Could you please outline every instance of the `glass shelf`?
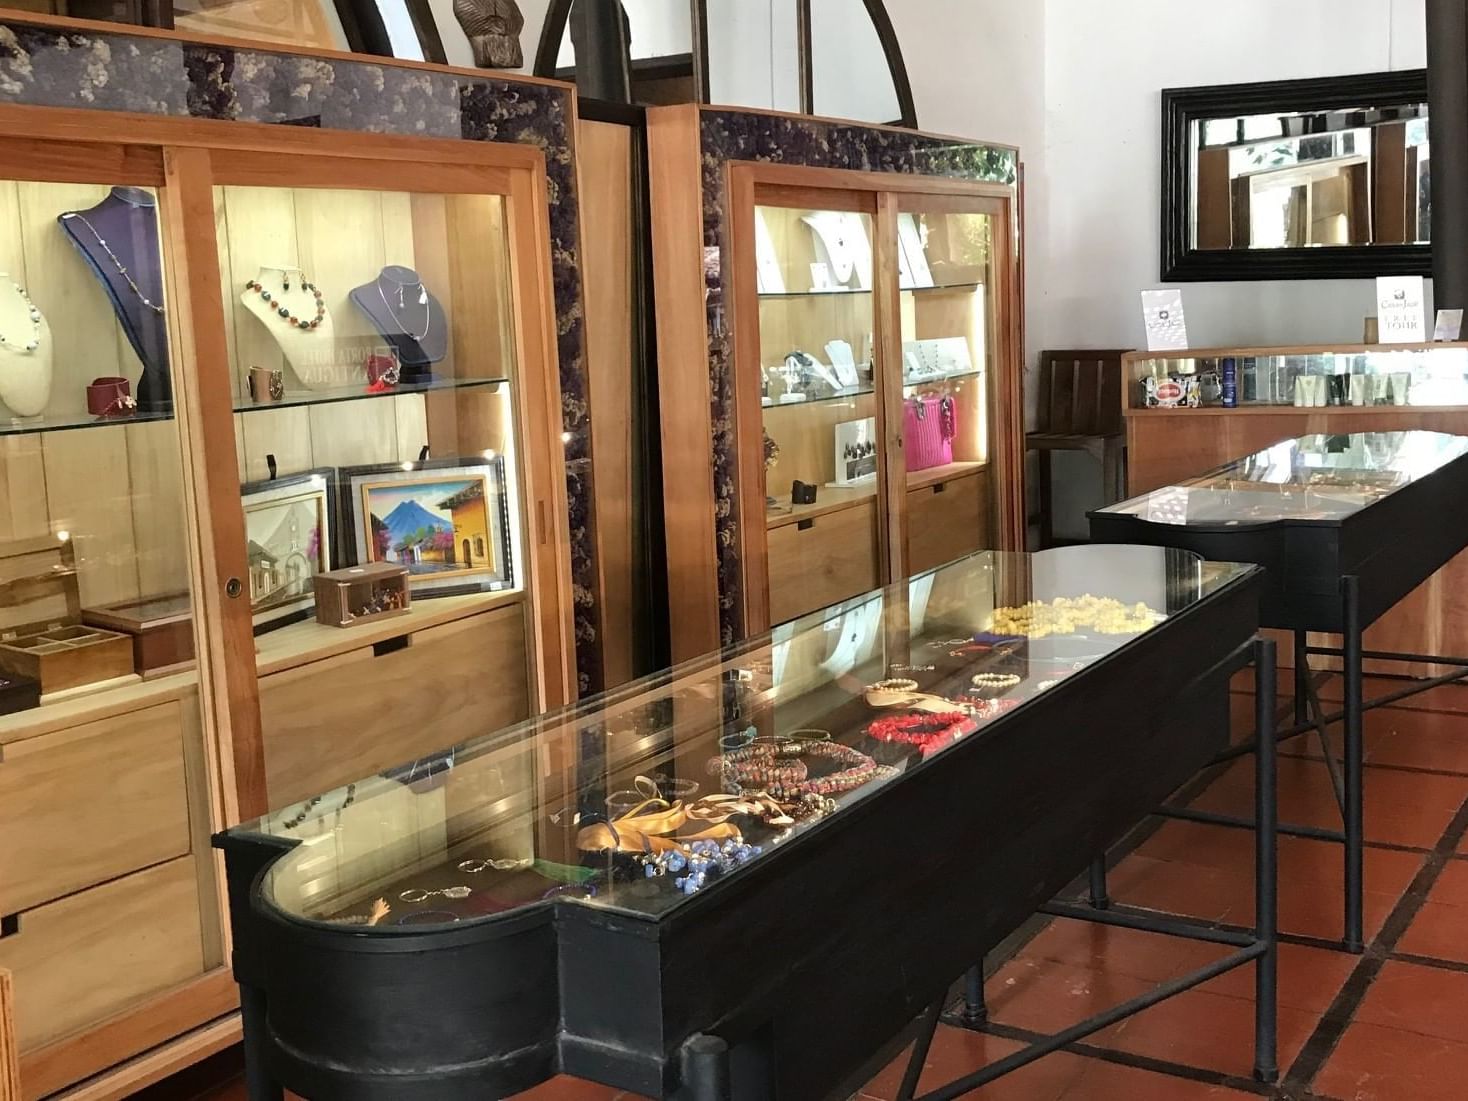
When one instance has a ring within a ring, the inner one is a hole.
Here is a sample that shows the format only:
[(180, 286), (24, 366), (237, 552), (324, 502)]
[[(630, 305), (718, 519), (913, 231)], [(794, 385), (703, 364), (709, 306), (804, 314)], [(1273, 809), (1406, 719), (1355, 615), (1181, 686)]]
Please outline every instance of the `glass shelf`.
[(172, 411), (164, 413), (142, 413), (126, 416), (102, 418), (87, 413), (77, 414), (64, 414), (54, 417), (14, 418), (0, 419), (0, 436), (35, 434), (105, 427), (115, 427), (120, 425), (173, 420)]
[(963, 282), (952, 284), (938, 284), (930, 286), (914, 287), (904, 286), (899, 289), (905, 294), (926, 294), (952, 292), (973, 292), (982, 288), (984, 284), (976, 282)]
[(874, 387), (870, 384), (864, 384), (856, 387), (843, 388), (828, 395), (817, 397), (809, 397), (798, 401), (784, 402), (768, 397), (762, 397), (761, 403), (764, 408), (789, 408), (816, 405), (838, 401), (847, 401), (865, 395), (874, 394)]
[(844, 288), (839, 289), (820, 291), (792, 292), (762, 292), (757, 296), (761, 301), (770, 300), (794, 299), (832, 298), (859, 296), (870, 296), (872, 292), (867, 289), (859, 289)]
[(252, 400), (236, 401), (235, 413), (248, 413), (288, 407), (311, 406), (351, 401), (455, 390), (487, 388), (492, 391), (508, 382), (507, 378), (477, 378), (473, 379), (446, 379), (417, 384), (404, 384), (379, 392), (369, 392), (364, 384), (317, 390), (288, 392), (280, 401), (256, 402)]
[(977, 378), (983, 374), (982, 370), (976, 369), (967, 370), (936, 374), (918, 379), (904, 379), (903, 385), (905, 390), (911, 390), (939, 383), (956, 381), (969, 378)]

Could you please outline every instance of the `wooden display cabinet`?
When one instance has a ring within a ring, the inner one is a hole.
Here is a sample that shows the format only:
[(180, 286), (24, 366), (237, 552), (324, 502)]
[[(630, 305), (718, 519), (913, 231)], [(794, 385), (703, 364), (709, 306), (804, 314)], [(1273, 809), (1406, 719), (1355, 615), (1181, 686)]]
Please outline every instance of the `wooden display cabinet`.
[[(716, 109), (666, 108), (650, 112), (659, 307), (666, 498), (674, 657), (690, 657), (724, 639), (754, 634), (810, 611), (980, 550), (1023, 547), (1017, 190), (1013, 180), (831, 167), (836, 157), (879, 165), (897, 148), (939, 140), (871, 127)], [(687, 256), (702, 256), (710, 299), (696, 313), (686, 281)], [(703, 164), (700, 219), (683, 195), (694, 152)], [(699, 480), (700, 425), (706, 425), (713, 443), (713, 478)], [(790, 154), (777, 162), (751, 152), (776, 147)], [(717, 267), (709, 228), (720, 229)]]
[[(0, 295), (0, 333), (0, 563), (11, 546), (37, 550), (42, 564), (0, 573), (4, 620), (92, 632), (80, 622), (168, 597), (174, 663), (137, 659), (127, 634), (115, 638), (129, 677), (80, 677), (38, 704), (0, 717), (0, 968), (14, 977), (13, 1019), (0, 1011), (0, 1035), (18, 1038), (20, 1097), (116, 1098), (238, 1038), (223, 892), (209, 835), (241, 817), (321, 799), (322, 793), (570, 699), (575, 689), (569, 542), (545, 153), (533, 146), (1, 104)], [(407, 567), (413, 598), (404, 612), (345, 631), (315, 623), (310, 598), (314, 574), (376, 559)], [(86, 386), (97, 376), (126, 377), (139, 404), (101, 419), (87, 413)], [(251, 367), (282, 371), (279, 400), (254, 401), (247, 384)], [(369, 386), (368, 357), (396, 354), (397, 379)], [(379, 291), (386, 313), (364, 296), (389, 272), (402, 283)], [(401, 813), (422, 811), (404, 782)], [(390, 510), (402, 503), (415, 522), (399, 524)]]

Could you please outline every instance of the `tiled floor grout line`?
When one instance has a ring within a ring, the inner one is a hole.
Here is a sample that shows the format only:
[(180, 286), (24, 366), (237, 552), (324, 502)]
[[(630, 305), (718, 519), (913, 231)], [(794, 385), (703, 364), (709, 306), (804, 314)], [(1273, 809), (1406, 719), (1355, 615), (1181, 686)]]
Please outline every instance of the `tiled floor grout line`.
[(1398, 943), (1420, 911), (1436, 881), (1468, 832), (1468, 801), (1465, 801), (1371, 943), (1284, 1078), (1284, 1086), (1308, 1087), (1332, 1055), (1383, 967), (1393, 954)]

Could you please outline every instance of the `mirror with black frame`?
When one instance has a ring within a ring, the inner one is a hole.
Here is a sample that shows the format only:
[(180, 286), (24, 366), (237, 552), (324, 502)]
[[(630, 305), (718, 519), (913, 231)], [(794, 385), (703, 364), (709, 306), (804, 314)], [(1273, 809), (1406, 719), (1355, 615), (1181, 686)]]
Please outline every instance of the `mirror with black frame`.
[(1167, 90), (1163, 92), (1163, 205), (1162, 278), (1168, 281), (1335, 278), (1431, 273), (1431, 171), (1426, 72), (1417, 70), (1386, 74)]

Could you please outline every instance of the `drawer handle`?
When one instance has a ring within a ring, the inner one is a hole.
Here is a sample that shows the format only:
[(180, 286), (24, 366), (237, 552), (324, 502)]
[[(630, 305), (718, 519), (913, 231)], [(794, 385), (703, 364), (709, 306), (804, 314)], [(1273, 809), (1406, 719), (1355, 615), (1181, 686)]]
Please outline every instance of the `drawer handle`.
[(812, 529), (815, 525), (815, 519), (805, 519), (797, 521), (797, 530), (804, 531)]
[(944, 483), (939, 483), (933, 486), (933, 494), (937, 495), (946, 492), (946, 482)]
[(374, 657), (381, 657), (407, 649), (411, 646), (411, 635), (406, 634), (379, 641), (373, 644), (373, 651)]
[(0, 916), (0, 939), (18, 935), (20, 931), (20, 915), (17, 913)]

